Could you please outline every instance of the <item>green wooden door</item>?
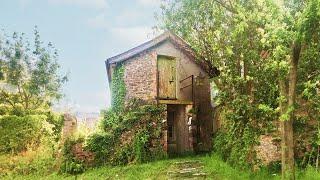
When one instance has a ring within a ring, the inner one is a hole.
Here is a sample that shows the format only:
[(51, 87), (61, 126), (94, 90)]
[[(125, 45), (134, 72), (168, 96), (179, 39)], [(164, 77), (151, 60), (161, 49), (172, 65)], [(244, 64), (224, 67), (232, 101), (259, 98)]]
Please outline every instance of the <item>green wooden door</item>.
[(163, 56), (158, 56), (158, 85), (159, 91), (158, 89), (160, 99), (176, 99), (176, 61), (174, 58)]

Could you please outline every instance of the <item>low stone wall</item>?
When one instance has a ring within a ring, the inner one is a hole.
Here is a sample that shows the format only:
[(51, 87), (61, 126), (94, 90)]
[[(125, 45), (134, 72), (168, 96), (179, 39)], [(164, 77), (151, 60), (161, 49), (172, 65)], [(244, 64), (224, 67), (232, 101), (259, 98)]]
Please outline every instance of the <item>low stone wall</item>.
[(87, 151), (86, 152), (83, 148), (83, 144), (81, 143), (77, 143), (79, 144), (75, 144), (72, 148), (72, 152), (74, 156), (77, 160), (80, 160), (82, 162), (87, 166), (92, 166), (94, 162), (94, 153)]
[(273, 162), (275, 162), (281, 160), (281, 150), (279, 145), (275, 142), (274, 138), (270, 135), (261, 135), (259, 141), (260, 143), (261, 144), (255, 147), (257, 157), (261, 162), (264, 165), (268, 165)]
[(77, 121), (76, 117), (70, 114), (64, 114), (64, 125), (62, 131), (62, 139), (64, 139), (70, 136), (76, 132), (77, 128)]

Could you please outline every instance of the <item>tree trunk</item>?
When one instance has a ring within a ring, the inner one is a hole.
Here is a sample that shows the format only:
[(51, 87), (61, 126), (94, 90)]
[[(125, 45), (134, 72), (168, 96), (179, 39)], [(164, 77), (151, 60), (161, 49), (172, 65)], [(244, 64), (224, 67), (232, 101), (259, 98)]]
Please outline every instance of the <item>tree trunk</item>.
[[(281, 144), (281, 154), (282, 172), (282, 177), (284, 180), (285, 176), (288, 162), (287, 164), (287, 161), (288, 153), (287, 136), (286, 131), (287, 133), (287, 126), (286, 121), (281, 120), (280, 123)], [(287, 93), (286, 78), (283, 79), (282, 80), (280, 76), (279, 82), (280, 100), (279, 104), (280, 110), (280, 115), (282, 115), (286, 113), (287, 111)]]
[[(294, 158), (294, 136), (293, 129), (294, 111), (294, 107), (296, 96), (296, 91), (297, 79), (299, 58), (300, 58), (301, 47), (300, 43), (294, 42), (293, 47), (293, 52), (292, 57), (290, 63), (289, 81), (288, 96), (288, 103), (286, 108), (282, 110), (280, 105), (281, 113), (281, 114), (288, 113), (288, 118), (286, 121), (282, 121), (281, 124), (281, 128), (282, 134), (281, 132), (282, 141), (281, 146), (282, 144), (282, 179), (295, 179)], [(280, 86), (280, 94), (285, 92), (283, 91)]]

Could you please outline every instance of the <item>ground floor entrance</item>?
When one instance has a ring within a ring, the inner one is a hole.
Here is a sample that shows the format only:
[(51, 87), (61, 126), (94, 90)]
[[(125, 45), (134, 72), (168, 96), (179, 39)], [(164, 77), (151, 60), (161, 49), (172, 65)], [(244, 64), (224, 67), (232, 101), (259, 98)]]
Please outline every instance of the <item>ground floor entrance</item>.
[(192, 114), (189, 112), (193, 105), (169, 104), (167, 106), (167, 145), (168, 149), (167, 149), (169, 154), (180, 154), (190, 152), (194, 151), (193, 150), (193, 143), (194, 145), (193, 136)]

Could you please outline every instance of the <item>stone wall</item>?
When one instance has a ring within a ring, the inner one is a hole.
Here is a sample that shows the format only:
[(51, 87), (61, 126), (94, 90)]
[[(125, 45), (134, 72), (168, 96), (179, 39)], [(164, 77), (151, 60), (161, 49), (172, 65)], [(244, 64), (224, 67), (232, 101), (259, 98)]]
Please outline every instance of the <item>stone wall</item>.
[(261, 135), (259, 140), (260, 144), (261, 145), (256, 146), (255, 149), (257, 154), (257, 158), (260, 160), (263, 165), (268, 165), (273, 162), (280, 161), (281, 159), (281, 153), (280, 146), (279, 142), (277, 147), (277, 143), (273, 140), (275, 139), (270, 135)]
[(70, 136), (76, 132), (77, 128), (77, 121), (76, 117), (70, 114), (64, 114), (64, 123), (62, 131), (62, 138), (64, 139), (68, 137), (69, 136)]
[(155, 51), (148, 51), (139, 55), (126, 61), (124, 65), (125, 70), (124, 73), (124, 81), (126, 85), (126, 100), (134, 98), (145, 100), (151, 100), (156, 98), (157, 92), (156, 88), (157, 86), (156, 82), (157, 74), (156, 66), (157, 60), (157, 55)]
[(94, 153), (93, 153), (89, 151), (84, 150), (83, 145), (83, 143), (79, 143), (75, 144), (72, 148), (72, 154), (73, 154), (75, 158), (83, 163), (87, 166), (93, 166), (94, 164)]

